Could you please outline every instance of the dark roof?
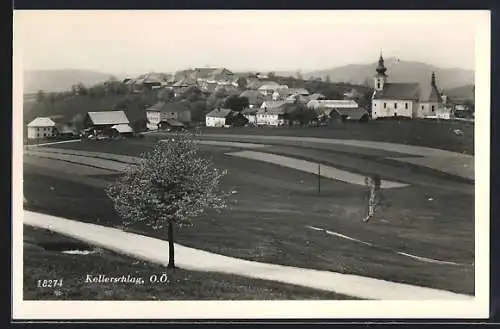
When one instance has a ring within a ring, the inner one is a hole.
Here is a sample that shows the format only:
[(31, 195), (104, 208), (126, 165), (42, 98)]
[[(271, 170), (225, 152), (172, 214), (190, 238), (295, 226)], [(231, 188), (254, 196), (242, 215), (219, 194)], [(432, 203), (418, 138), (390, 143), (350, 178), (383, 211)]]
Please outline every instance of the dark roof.
[(168, 119), (164, 121), (159, 122), (162, 123), (166, 123), (168, 125), (172, 127), (184, 127), (184, 124), (174, 119)]
[(420, 92), (419, 85), (418, 83), (385, 83), (384, 86), (383, 91), (377, 91), (373, 98), (376, 99), (401, 100), (418, 100)]
[(442, 101), (439, 90), (438, 90), (437, 86), (429, 84), (430, 85), (423, 86), (423, 88), (421, 88), (420, 98), (420, 102), (440, 102)]
[(179, 112), (190, 111), (189, 105), (185, 102), (179, 101), (177, 102), (159, 102), (149, 108), (146, 109), (146, 111), (150, 111), (169, 112)]
[(253, 115), (257, 113), (258, 111), (258, 109), (256, 108), (246, 108), (240, 112), (244, 115)]
[(224, 118), (228, 117), (233, 111), (230, 109), (215, 109), (205, 115), (208, 117), (211, 117)]

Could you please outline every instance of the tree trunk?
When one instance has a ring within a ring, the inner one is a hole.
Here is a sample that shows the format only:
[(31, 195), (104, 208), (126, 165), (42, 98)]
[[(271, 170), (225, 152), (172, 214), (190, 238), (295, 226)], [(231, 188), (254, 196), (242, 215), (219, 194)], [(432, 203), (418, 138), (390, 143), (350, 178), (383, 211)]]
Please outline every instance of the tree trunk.
[(170, 220), (168, 224), (168, 232), (169, 252), (169, 260), (167, 268), (171, 268), (174, 269), (175, 267), (174, 250), (174, 246), (173, 229), (174, 229), (172, 221)]

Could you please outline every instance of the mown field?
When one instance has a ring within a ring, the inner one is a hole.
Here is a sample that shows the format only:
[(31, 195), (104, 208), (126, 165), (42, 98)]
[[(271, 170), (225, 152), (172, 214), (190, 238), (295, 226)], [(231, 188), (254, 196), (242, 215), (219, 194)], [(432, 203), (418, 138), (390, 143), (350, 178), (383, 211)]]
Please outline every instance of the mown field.
[[(444, 177), (432, 177), (420, 185), (415, 178), (411, 187), (384, 191), (385, 204), (376, 217), (368, 223), (362, 223), (366, 202), (366, 191), (364, 187), (323, 179), (321, 183), (321, 195), (317, 191), (317, 176), (264, 163), (223, 156), (233, 148), (204, 147), (204, 154), (212, 157), (217, 165), (228, 169), (228, 174), (223, 181), (223, 189), (233, 192), (227, 210), (219, 214), (210, 211), (192, 221), (191, 226), (178, 230), (176, 241), (184, 245), (236, 257), (265, 262), (349, 273), (471, 294), (474, 294), (474, 195), (463, 191), (463, 183), (448, 180)], [(108, 174), (98, 174), (88, 177), (60, 172), (54, 160), (54, 166), (45, 169), (25, 164), (24, 193), (29, 202), (24, 208), (120, 228), (121, 223), (102, 187), (117, 178)], [(151, 146), (144, 142), (75, 143), (56, 145), (60, 147), (130, 155), (138, 155)], [(368, 246), (310, 229), (308, 226), (321, 227), (377, 246)], [(454, 262), (458, 265), (425, 262), (396, 254), (396, 251), (439, 260)], [(134, 226), (125, 229), (166, 239), (166, 232), (156, 232), (145, 226)], [(59, 162), (59, 166), (69, 166)]]
[[(178, 269), (169, 272), (162, 266), (134, 259), (90, 246), (83, 245), (78, 241), (41, 229), (24, 226), (23, 293), (23, 300), (219, 300), (262, 300), (317, 299), (332, 300), (353, 298), (333, 293), (320, 291), (297, 286), (262, 280), (250, 279), (224, 274), (195, 272)], [(126, 283), (92, 283), (86, 282), (87, 275), (96, 276), (103, 273), (109, 277), (127, 276), (144, 279), (144, 284)], [(87, 255), (67, 254), (58, 251), (63, 247), (69, 250), (85, 247), (96, 252)], [(62, 279), (62, 285), (54, 287), (38, 287), (37, 280)], [(161, 276), (163, 272), (167, 274), (167, 282), (152, 282), (148, 279), (153, 275)]]

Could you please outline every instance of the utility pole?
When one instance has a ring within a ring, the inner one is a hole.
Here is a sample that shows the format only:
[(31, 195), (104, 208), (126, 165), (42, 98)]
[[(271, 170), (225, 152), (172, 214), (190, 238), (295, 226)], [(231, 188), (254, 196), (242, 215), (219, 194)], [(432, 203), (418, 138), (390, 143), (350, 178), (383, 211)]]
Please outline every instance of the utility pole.
[(317, 174), (318, 180), (318, 194), (321, 194), (321, 175), (320, 164), (318, 164), (318, 176)]

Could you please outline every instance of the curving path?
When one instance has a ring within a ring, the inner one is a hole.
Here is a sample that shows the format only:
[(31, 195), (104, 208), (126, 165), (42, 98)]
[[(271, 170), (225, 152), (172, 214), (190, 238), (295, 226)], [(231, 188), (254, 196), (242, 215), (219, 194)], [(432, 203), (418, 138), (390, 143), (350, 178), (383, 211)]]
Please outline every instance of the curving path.
[[(297, 285), (334, 292), (364, 299), (389, 300), (472, 300), (473, 296), (464, 295), (446, 291), (398, 283), (354, 275), (300, 268), (250, 261), (221, 255), (176, 244), (176, 263), (178, 267), (188, 270), (225, 273)], [(24, 224), (53, 231), (60, 234), (68, 236), (120, 253), (164, 265), (168, 264), (168, 242), (163, 240), (127, 232), (114, 228), (101, 226), (28, 211), (24, 211)]]

